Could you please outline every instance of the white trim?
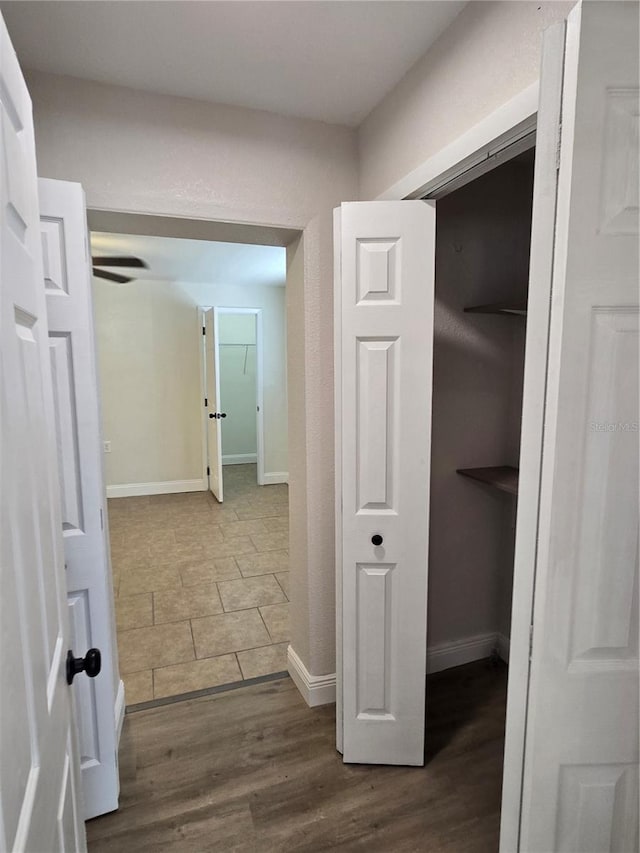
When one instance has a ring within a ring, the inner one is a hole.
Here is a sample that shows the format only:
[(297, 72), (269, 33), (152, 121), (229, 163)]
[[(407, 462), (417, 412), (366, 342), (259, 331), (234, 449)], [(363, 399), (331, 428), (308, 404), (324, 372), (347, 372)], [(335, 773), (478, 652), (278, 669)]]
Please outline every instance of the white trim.
[(498, 646), (497, 634), (493, 632), (460, 639), (427, 647), (427, 673), (431, 674), (489, 657)]
[(344, 710), (343, 659), (344, 655), (343, 642), (343, 565), (342, 494), (342, 395), (341, 382), (336, 378), (342, 376), (342, 337), (341, 284), (342, 238), (341, 207), (334, 209), (333, 228), (334, 250), (334, 378), (334, 440), (335, 454), (334, 479), (335, 547), (335, 558), (336, 574), (335, 581), (336, 611), (336, 747), (338, 752), (344, 753)]
[(114, 708), (114, 715), (116, 739), (116, 748), (119, 743), (123, 725), (125, 712), (125, 689), (123, 680), (120, 680), (119, 683)]
[(289, 476), (288, 472), (270, 472), (264, 474), (260, 485), (273, 485), (283, 483), (288, 483)]
[(506, 103), (502, 105), (451, 143), (445, 147), (378, 196), (377, 200), (397, 200), (423, 197), (428, 194), (431, 185), (435, 183), (441, 184), (486, 158), (491, 153), (490, 149), (502, 148), (506, 143), (515, 141), (535, 129), (538, 105), (539, 83), (535, 82)]
[(540, 499), (546, 409), (550, 316), (555, 245), (557, 183), (556, 160), (560, 136), (566, 25), (563, 21), (545, 31), (542, 50), (540, 96), (534, 180), (527, 319), (520, 449), (518, 506), (516, 528), (509, 658), (510, 662), (504, 749), (500, 837), (499, 850), (504, 853), (519, 849), (530, 673), (530, 645), (538, 544), (540, 540), (539, 525)]
[[(432, 674), (490, 657), (496, 650), (503, 661), (508, 662), (509, 656), (509, 639), (500, 632), (492, 632), (427, 647), (427, 673)], [(319, 676), (311, 675), (293, 648), (289, 646), (287, 652), (288, 670), (291, 677), (306, 703), (311, 707), (334, 703), (336, 699), (336, 673)]]
[(109, 485), (106, 488), (107, 498), (113, 498), (162, 494), (181, 493), (186, 492), (203, 491), (207, 491), (207, 484), (206, 480), (200, 479), (194, 479), (190, 480), (180, 480), (144, 483), (136, 483)]
[(231, 454), (222, 456), (222, 462), (223, 466), (226, 465), (252, 464), (256, 464), (257, 460), (257, 453), (250, 453), (246, 454)]
[(199, 338), (198, 348), (199, 350), (199, 368), (200, 394), (199, 405), (201, 408), (201, 430), (202, 478), (207, 484), (207, 490), (209, 477), (207, 469), (208, 467), (208, 444), (207, 421), (207, 406), (203, 403), (207, 397), (206, 382), (206, 350), (205, 335), (202, 333), (205, 326), (205, 310), (201, 307), (197, 307), (197, 334)]
[(264, 400), (263, 396), (264, 384), (264, 374), (263, 361), (264, 357), (263, 342), (263, 317), (261, 309), (256, 309), (256, 400), (257, 418), (256, 422), (257, 440), (257, 485), (265, 485), (265, 479), (264, 423)]
[(290, 645), (287, 651), (288, 671), (298, 690), (309, 707), (313, 707), (335, 703), (336, 699), (336, 673), (318, 676), (311, 675), (295, 651)]

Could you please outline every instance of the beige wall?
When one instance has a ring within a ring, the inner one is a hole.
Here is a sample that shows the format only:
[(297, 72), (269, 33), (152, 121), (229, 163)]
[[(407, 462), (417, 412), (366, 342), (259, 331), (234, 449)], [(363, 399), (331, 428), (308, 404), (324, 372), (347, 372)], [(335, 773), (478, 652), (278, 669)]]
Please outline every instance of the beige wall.
[(575, 2), (483, 2), (477, 0), (468, 4), (432, 47), (368, 116), (358, 130), (360, 199), (374, 199), (403, 177), (538, 79), (542, 33), (549, 25), (564, 18)]
[(89, 207), (304, 229), (303, 256), (296, 259), (295, 294), (287, 286), (288, 314), (288, 394), (293, 414), (289, 418), (289, 469), (291, 504), (291, 580), (293, 595), (292, 645), (312, 675), (332, 672), (335, 668), (334, 573), (333, 536), (333, 387), (332, 208), (342, 201), (356, 198), (356, 144), (353, 130), (318, 122), (286, 118), (263, 112), (152, 94), (35, 72), (26, 75), (34, 106), (39, 175), (82, 182)]
[(287, 445), (285, 343), (285, 293), (282, 287), (218, 285), (137, 279), (128, 285), (118, 285), (95, 278), (93, 284), (104, 438), (111, 443), (111, 453), (104, 455), (107, 486), (127, 484), (201, 480), (203, 471), (202, 450), (202, 394), (200, 382), (200, 363), (202, 335), (198, 335), (197, 306), (253, 307), (262, 309), (264, 346), (264, 403), (265, 473), (287, 472)]

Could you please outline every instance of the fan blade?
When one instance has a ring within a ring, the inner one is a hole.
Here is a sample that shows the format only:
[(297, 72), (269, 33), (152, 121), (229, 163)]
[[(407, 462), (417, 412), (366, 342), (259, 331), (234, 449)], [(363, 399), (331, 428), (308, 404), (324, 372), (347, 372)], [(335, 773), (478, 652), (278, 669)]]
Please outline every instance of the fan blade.
[(92, 270), (94, 276), (102, 278), (111, 281), (119, 283), (127, 283), (134, 280), (133, 278), (110, 272), (93, 267)]
[(140, 268), (148, 268), (148, 265), (142, 260), (133, 256), (97, 256), (92, 258), (92, 263), (97, 266), (117, 267)]

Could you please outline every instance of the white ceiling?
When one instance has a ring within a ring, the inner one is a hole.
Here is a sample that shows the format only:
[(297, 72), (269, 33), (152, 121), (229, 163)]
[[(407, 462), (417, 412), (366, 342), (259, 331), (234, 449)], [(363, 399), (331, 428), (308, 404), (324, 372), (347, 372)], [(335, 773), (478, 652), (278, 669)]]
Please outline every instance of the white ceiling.
[(425, 0), (319, 0), (243, 0), (202, 0), (153, 0), (120, 2), (51, 0), (28, 2), (12, 0), (0, 5), (22, 66), (145, 90), (249, 107), (356, 127), (460, 12), (466, 3)]
[(128, 270), (121, 268), (100, 266), (100, 268), (146, 280), (165, 279), (178, 281), (245, 286), (250, 285), (284, 286), (286, 278), (286, 249), (278, 247), (160, 237), (91, 232), (91, 255), (133, 255), (145, 261), (150, 266), (148, 270)]

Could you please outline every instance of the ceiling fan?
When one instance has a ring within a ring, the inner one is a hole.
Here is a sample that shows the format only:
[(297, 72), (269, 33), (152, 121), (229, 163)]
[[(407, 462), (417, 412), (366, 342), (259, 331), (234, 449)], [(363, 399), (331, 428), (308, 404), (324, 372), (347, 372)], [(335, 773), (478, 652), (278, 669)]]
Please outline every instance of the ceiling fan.
[(134, 280), (135, 276), (130, 276), (112, 272), (99, 268), (102, 267), (121, 267), (131, 269), (149, 269), (148, 264), (136, 257), (132, 256), (92, 256), (92, 271), (94, 276), (118, 283), (127, 283)]

